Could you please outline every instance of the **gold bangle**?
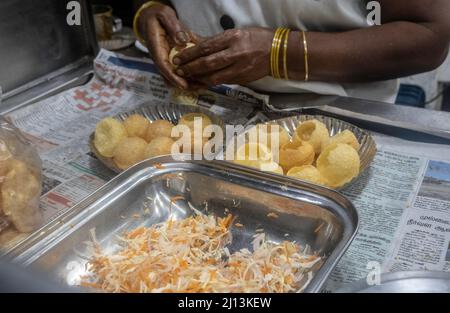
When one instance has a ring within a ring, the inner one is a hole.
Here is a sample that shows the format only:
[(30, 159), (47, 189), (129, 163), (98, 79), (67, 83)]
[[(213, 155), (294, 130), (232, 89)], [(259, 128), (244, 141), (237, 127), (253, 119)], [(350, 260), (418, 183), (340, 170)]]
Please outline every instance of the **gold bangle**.
[(285, 39), (284, 42), (283, 62), (284, 75), (284, 79), (289, 80), (287, 68), (287, 55), (288, 43), (290, 30), (289, 29), (286, 33)]
[(309, 69), (308, 52), (308, 47), (307, 43), (306, 32), (302, 30), (303, 43), (304, 51), (305, 70), (305, 81), (308, 81), (309, 79)]
[(274, 78), (278, 78), (276, 76), (276, 66), (277, 62), (275, 58), (275, 53), (278, 39), (280, 34), (282, 30), (282, 28), (278, 28), (275, 32), (272, 43), (270, 58), (271, 70), (271, 74)]
[(157, 5), (163, 5), (163, 4), (157, 1), (150, 1), (145, 3), (139, 8), (134, 17), (133, 24), (133, 30), (135, 35), (140, 42), (145, 45), (146, 43), (145, 39), (142, 36), (139, 31), (138, 24), (141, 13), (146, 9)]
[(274, 52), (274, 76), (276, 79), (280, 79), (279, 66), (279, 54), (281, 42), (283, 36), (286, 30), (285, 28), (280, 28), (278, 34), (275, 39), (274, 49), (273, 54)]
[(272, 76), (277, 79), (281, 79), (279, 68), (279, 57), (282, 40), (285, 34), (288, 29), (286, 28), (278, 28), (276, 32), (275, 33), (274, 38), (272, 43), (271, 56), (271, 66)]

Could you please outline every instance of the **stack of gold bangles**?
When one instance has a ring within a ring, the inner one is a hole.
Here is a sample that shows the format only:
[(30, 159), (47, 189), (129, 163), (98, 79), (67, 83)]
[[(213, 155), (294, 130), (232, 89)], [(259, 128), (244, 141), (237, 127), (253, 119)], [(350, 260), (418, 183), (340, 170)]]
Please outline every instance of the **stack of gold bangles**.
[[(279, 79), (289, 79), (287, 67), (287, 56), (288, 44), (290, 29), (284, 28), (278, 28), (275, 33), (272, 43), (271, 53), (270, 58), (271, 70), (271, 74), (274, 78)], [(307, 44), (306, 35), (305, 31), (301, 31), (302, 35), (302, 40), (304, 53), (305, 71), (305, 81), (309, 80), (308, 48)], [(280, 63), (279, 65), (281, 51), (282, 53), (283, 67), (283, 77), (281, 76), (280, 71)]]

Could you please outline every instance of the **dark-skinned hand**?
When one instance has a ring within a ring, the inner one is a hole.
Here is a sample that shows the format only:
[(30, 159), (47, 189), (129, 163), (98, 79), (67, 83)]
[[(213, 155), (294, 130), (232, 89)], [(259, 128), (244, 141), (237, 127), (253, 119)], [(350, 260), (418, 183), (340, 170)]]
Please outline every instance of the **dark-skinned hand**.
[(171, 86), (183, 89), (188, 89), (189, 84), (186, 79), (175, 74), (173, 67), (169, 60), (169, 53), (174, 46), (183, 47), (190, 42), (197, 42), (198, 37), (187, 29), (179, 20), (174, 10), (169, 6), (161, 4), (145, 9), (141, 14), (139, 21), (139, 28), (155, 63), (166, 82)]
[(263, 28), (247, 28), (245, 29), (238, 29), (228, 30), (221, 34), (201, 41), (194, 47), (184, 50), (174, 58), (174, 62), (178, 67), (176, 71), (176, 75), (209, 86), (221, 84), (237, 84), (244, 85), (264, 77), (270, 75), (270, 54), (272, 41), (274, 34), (274, 30)]

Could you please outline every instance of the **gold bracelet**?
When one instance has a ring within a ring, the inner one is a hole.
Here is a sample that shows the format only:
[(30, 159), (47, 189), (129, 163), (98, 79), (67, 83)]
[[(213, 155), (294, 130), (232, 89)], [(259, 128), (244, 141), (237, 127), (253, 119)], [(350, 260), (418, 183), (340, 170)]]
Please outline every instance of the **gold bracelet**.
[(146, 43), (145, 39), (142, 36), (139, 31), (138, 24), (141, 13), (146, 9), (157, 5), (163, 5), (163, 4), (157, 1), (150, 1), (145, 3), (139, 8), (134, 17), (133, 26), (133, 30), (135, 35), (140, 42), (145, 45)]
[(287, 68), (287, 55), (288, 43), (290, 30), (289, 29), (286, 33), (286, 35), (284, 41), (284, 45), (283, 60), (284, 78), (284, 79), (289, 80)]
[(274, 78), (278, 78), (276, 76), (276, 66), (277, 62), (275, 58), (275, 53), (278, 39), (280, 34), (282, 30), (282, 28), (278, 28), (275, 33), (273, 39), (272, 44), (270, 58), (271, 70), (271, 74)]
[(304, 51), (305, 70), (305, 81), (308, 81), (309, 79), (309, 69), (308, 52), (308, 47), (307, 43), (306, 32), (302, 30), (303, 43)]
[(286, 31), (287, 30), (283, 28), (280, 32), (279, 37), (277, 38), (275, 50), (275, 74), (277, 79), (279, 79), (281, 78), (279, 68), (279, 55), (281, 43), (283, 37)]
[(271, 56), (271, 66), (272, 76), (277, 79), (280, 79), (281, 77), (279, 69), (279, 59), (280, 51), (282, 40), (284, 36), (288, 30), (287, 28), (278, 28), (276, 32), (272, 43)]

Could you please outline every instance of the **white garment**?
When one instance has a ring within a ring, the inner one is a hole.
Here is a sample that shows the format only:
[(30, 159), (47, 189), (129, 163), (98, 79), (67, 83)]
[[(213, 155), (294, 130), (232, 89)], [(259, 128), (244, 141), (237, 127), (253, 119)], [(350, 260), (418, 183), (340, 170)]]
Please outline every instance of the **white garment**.
[[(292, 29), (303, 29), (309, 31), (340, 31), (368, 27), (366, 19), (367, 13), (365, 0), (172, 0), (180, 19), (188, 28), (202, 36), (210, 36), (218, 34), (224, 31), (219, 21), (223, 15), (229, 15), (233, 20), (236, 28), (256, 26), (273, 28), (282, 27), (288, 27)], [(249, 87), (262, 91), (275, 92), (312, 92), (320, 94), (346, 96), (386, 102), (394, 102), (398, 87), (398, 80), (359, 84), (345, 84), (314, 82), (307, 82), (276, 80), (271, 77), (266, 77), (250, 84)]]

